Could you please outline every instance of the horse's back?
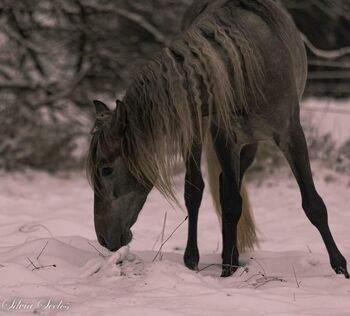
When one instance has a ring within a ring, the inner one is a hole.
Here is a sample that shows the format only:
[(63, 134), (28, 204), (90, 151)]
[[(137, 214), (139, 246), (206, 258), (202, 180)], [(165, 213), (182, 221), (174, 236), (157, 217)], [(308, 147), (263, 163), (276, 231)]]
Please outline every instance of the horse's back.
[[(199, 23), (202, 18), (206, 16), (216, 14), (220, 20), (220, 15), (226, 15), (229, 10), (232, 27), (240, 27), (250, 34), (250, 39), (259, 50), (264, 59), (264, 67), (270, 74), (276, 76), (270, 80), (279, 80), (279, 69), (284, 81), (288, 81), (286, 77), (290, 76), (293, 81), (297, 96), (300, 100), (305, 87), (307, 72), (307, 63), (305, 49), (298, 31), (288, 13), (276, 3), (272, 0), (199, 0), (195, 0), (184, 15), (182, 26), (183, 31)], [(267, 85), (266, 89), (271, 88)]]

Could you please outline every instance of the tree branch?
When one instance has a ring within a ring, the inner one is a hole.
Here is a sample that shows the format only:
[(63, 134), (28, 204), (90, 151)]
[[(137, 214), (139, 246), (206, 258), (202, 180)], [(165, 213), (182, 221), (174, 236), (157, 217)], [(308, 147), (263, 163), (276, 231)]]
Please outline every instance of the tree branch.
[(346, 79), (350, 79), (350, 71), (312, 71), (314, 72), (309, 72), (308, 77), (309, 80), (329, 80)]
[[(43, 77), (47, 77), (46, 71), (45, 70), (41, 64), (40, 60), (36, 54), (36, 52), (35, 48), (31, 45), (29, 45), (30, 41), (27, 41), (27, 37), (20, 24), (18, 21), (14, 11), (10, 9), (9, 13), (10, 19), (11, 20), (13, 25), (20, 37), (26, 45), (24, 45), (32, 59), (36, 67), (39, 72)], [(18, 41), (19, 44), (22, 44), (22, 41)]]
[(168, 43), (165, 35), (159, 31), (158, 30), (157, 28), (150, 23), (140, 15), (128, 11), (124, 9), (115, 9), (114, 12), (123, 17), (137, 24), (142, 28), (149, 32), (159, 43), (166, 45)]
[(314, 46), (311, 42), (307, 37), (306, 35), (300, 32), (302, 39), (304, 42), (307, 48), (316, 56), (320, 58), (327, 59), (337, 59), (345, 56), (349, 54), (350, 54), (350, 47), (346, 47), (340, 48), (336, 50), (330, 50), (328, 51), (322, 50)]
[(319, 60), (313, 59), (308, 61), (308, 64), (313, 66), (326, 67), (333, 68), (346, 69), (350, 69), (350, 62), (346, 62), (346, 61), (342, 62), (323, 60)]
[(41, 84), (37, 83), (32, 83), (28, 81), (19, 79), (15, 79), (11, 81), (6, 80), (4, 81), (0, 81), (0, 89), (14, 89), (33, 90), (42, 89), (43, 87)]
[(128, 11), (128, 10), (121, 8), (116, 8), (113, 6), (85, 6), (87, 7), (94, 10), (98, 12), (101, 12), (114, 13), (129, 20), (129, 21), (133, 22), (152, 35), (157, 42), (164, 45), (167, 45), (168, 43), (167, 37), (161, 32), (153, 25), (149, 22), (142, 16), (136, 13)]
[(33, 104), (31, 105), (38, 107), (45, 105), (51, 104), (62, 99), (64, 99), (70, 96), (74, 91), (87, 74), (91, 67), (91, 65), (90, 65), (83, 67), (79, 73), (70, 81), (66, 88), (60, 92), (41, 101)]

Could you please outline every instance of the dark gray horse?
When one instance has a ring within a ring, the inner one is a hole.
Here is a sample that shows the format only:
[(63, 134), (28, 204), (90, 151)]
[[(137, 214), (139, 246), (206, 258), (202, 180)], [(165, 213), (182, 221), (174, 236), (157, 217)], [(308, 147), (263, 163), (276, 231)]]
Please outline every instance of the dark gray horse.
[[(139, 71), (128, 88), (123, 101), (117, 101), (117, 108), (112, 112), (101, 102), (95, 101), (97, 117), (90, 149), (88, 169), (95, 193), (94, 209), (96, 230), (99, 242), (111, 250), (116, 250), (131, 241), (131, 229), (153, 185), (169, 199), (176, 200), (172, 183), (172, 166), (182, 156), (186, 163), (185, 199), (189, 217), (189, 233), (184, 263), (190, 268), (196, 269), (199, 258), (197, 243), (197, 217), (204, 186), (200, 168), (202, 145), (213, 149), (215, 155), (209, 155), (209, 171), (213, 169), (219, 170), (216, 177), (210, 172), (214, 187), (213, 193), (217, 195), (221, 207), (223, 244), (223, 276), (230, 276), (238, 267), (237, 227), (242, 211), (241, 183), (245, 172), (254, 159), (258, 141), (273, 140), (286, 157), (299, 185), (302, 197), (302, 205), (307, 216), (320, 232), (326, 246), (333, 269), (349, 278), (345, 260), (335, 244), (328, 225), (326, 208), (315, 188), (310, 167), (307, 147), (299, 116), (299, 102), (303, 93), (307, 74), (307, 67), (305, 50), (298, 31), (288, 14), (274, 0), (201, 0), (194, 3), (185, 16), (182, 33), (160, 52)], [(251, 222), (246, 227), (254, 235)]]

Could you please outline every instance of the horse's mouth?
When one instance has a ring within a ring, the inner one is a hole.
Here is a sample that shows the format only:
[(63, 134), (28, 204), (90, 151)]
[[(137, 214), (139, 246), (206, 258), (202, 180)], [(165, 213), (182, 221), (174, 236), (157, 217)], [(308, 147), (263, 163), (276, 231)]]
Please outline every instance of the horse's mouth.
[(133, 235), (130, 229), (129, 231), (124, 234), (121, 235), (121, 246), (125, 246), (131, 242)]
[(118, 251), (118, 250), (124, 246), (128, 245), (131, 241), (133, 236), (132, 232), (130, 230), (125, 233), (121, 234), (120, 238), (119, 243), (110, 244), (106, 242), (106, 240), (101, 236), (98, 237), (98, 240), (101, 245), (109, 250), (109, 251), (114, 252)]

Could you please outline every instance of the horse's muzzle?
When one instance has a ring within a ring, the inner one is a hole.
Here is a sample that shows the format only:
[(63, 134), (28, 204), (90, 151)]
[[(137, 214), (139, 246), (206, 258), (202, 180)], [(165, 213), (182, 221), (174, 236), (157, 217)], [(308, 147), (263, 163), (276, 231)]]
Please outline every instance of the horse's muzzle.
[(119, 238), (107, 239), (103, 236), (102, 235), (98, 235), (98, 242), (104, 247), (113, 252), (117, 251), (118, 250), (122, 247), (125, 246), (131, 242), (133, 236), (131, 231), (130, 230), (120, 235)]

